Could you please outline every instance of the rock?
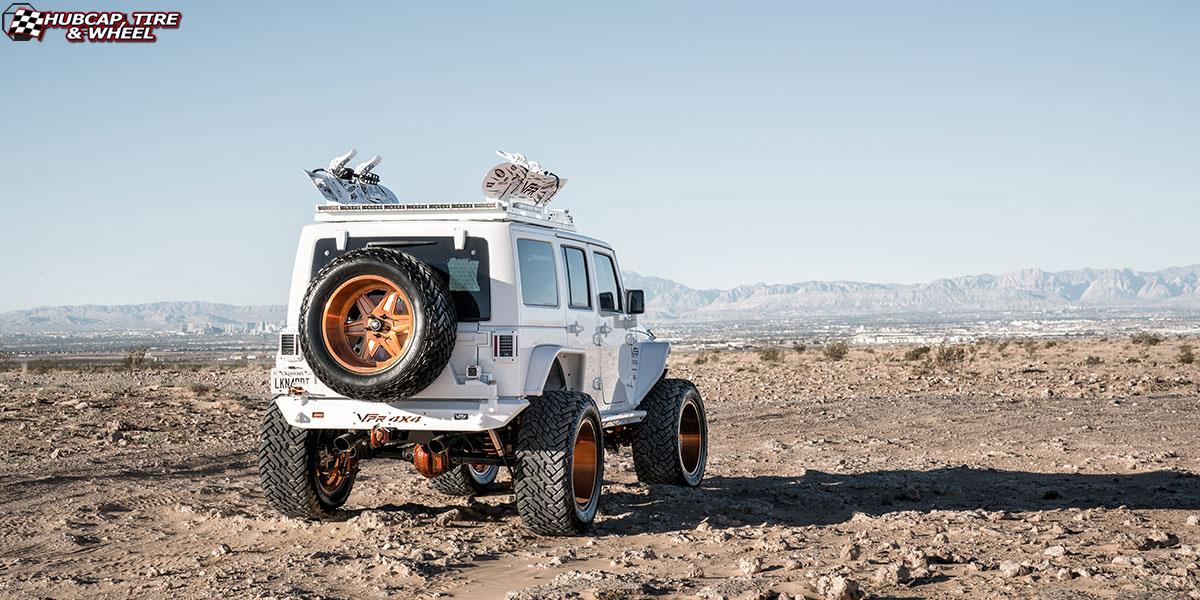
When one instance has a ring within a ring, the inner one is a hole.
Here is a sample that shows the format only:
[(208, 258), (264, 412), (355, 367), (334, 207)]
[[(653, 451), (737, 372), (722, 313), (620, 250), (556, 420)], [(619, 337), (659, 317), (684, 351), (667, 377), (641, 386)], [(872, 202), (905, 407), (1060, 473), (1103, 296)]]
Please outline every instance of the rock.
[(1186, 520), (1186, 525), (1191, 526), (1200, 526), (1200, 515), (1189, 515)]
[(231, 548), (226, 544), (220, 544), (211, 552), (212, 556), (221, 556), (229, 554), (231, 552)]
[(459, 509), (451, 509), (442, 513), (436, 515), (435, 522), (437, 525), (445, 527), (456, 521), (460, 520), (461, 516)]
[(1137, 549), (1142, 551), (1155, 549), (1172, 547), (1179, 544), (1179, 538), (1172, 533), (1155, 530), (1138, 540)]
[(1061, 545), (1055, 545), (1046, 548), (1043, 552), (1043, 555), (1050, 557), (1061, 557), (1066, 555), (1067, 551), (1065, 547)]
[(755, 556), (750, 556), (739, 559), (738, 564), (740, 570), (747, 575), (753, 575), (762, 571), (763, 565), (763, 561), (761, 557)]
[(1064, 568), (1059, 568), (1056, 573), (1056, 578), (1060, 580), (1067, 580), (1072, 579), (1074, 575), (1071, 570)]
[(703, 578), (705, 574), (703, 570), (696, 564), (692, 564), (686, 574), (686, 577), (690, 579), (696, 579)]
[(921, 499), (921, 490), (914, 484), (909, 484), (904, 490), (901, 495), (901, 498), (912, 501), (917, 501)]
[(880, 585), (898, 585), (910, 582), (912, 578), (910, 572), (904, 565), (897, 563), (892, 563), (881, 567), (874, 573), (874, 581)]
[(57, 460), (61, 455), (62, 451), (61, 448), (56, 448), (49, 453), (49, 458), (53, 460)]
[(1000, 563), (998, 569), (1004, 576), (1012, 578), (1028, 574), (1032, 571), (1029, 566), (1009, 560), (1005, 560)]
[(827, 600), (863, 600), (866, 596), (857, 583), (842, 576), (835, 575), (833, 576), (823, 576), (819, 578), (815, 586), (818, 593)]
[(840, 556), (843, 561), (850, 561), (858, 559), (861, 554), (861, 547), (857, 544), (852, 542), (845, 545), (842, 550)]

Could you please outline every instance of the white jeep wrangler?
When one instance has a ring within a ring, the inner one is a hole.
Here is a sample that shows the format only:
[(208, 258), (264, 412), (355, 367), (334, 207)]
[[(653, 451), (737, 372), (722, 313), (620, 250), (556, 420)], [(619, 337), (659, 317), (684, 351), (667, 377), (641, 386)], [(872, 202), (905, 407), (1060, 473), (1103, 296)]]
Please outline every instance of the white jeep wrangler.
[(317, 207), (316, 223), (303, 228), (293, 269), (287, 318), (271, 380), (273, 397), (261, 430), (259, 465), (264, 493), (274, 509), (299, 518), (323, 518), (347, 501), (362, 459), (387, 458), (411, 461), (437, 491), (451, 495), (473, 495), (495, 490), (501, 466), (510, 470), (519, 514), (530, 529), (541, 534), (570, 535), (585, 532), (596, 516), (602, 485), (605, 448), (631, 444), (639, 481), (697, 487), (706, 469), (707, 429), (703, 399), (691, 381), (665, 378), (669, 345), (636, 325), (644, 303), (642, 291), (625, 289), (612, 246), (577, 233), (570, 214), (546, 206), (563, 181), (514, 154), (510, 161), (489, 171), (482, 203), (402, 204), (369, 171), (378, 160), (346, 170), (347, 156), (309, 174), (330, 202)]

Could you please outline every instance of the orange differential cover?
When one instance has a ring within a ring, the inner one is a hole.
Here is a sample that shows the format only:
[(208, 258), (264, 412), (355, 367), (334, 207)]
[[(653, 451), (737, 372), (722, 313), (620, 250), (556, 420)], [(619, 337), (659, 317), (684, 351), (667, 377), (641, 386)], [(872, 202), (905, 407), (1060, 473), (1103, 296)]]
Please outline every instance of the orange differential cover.
[(432, 478), (445, 472), (449, 467), (449, 458), (448, 453), (444, 452), (438, 453), (432, 453), (421, 444), (417, 444), (413, 450), (413, 463), (416, 469), (424, 476), (428, 478)]

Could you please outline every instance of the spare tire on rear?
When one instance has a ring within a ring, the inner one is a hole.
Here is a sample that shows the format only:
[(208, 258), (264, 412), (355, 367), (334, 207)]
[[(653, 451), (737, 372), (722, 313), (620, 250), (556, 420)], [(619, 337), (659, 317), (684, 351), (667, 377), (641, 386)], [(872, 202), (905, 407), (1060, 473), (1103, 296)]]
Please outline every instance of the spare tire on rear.
[(402, 400), (420, 392), (431, 384), (446, 366), (454, 346), (457, 324), (456, 312), (445, 283), (433, 269), (406, 253), (386, 248), (366, 248), (351, 251), (333, 260), (314, 277), (308, 288), (300, 313), (299, 334), (303, 355), (317, 378), (331, 389), (348, 398), (378, 401)]

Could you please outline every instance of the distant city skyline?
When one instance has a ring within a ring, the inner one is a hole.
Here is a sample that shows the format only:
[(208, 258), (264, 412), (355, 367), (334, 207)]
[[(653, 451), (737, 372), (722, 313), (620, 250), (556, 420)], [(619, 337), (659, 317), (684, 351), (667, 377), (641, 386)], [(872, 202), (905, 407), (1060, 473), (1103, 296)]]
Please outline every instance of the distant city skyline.
[[(544, 6), (526, 3), (385, 5), (330, 12), (325, 2), (275, 6), (177, 2), (183, 24), (153, 44), (72, 44), (54, 35), (42, 42), (4, 43), (0, 66), (22, 77), (0, 99), (6, 122), (0, 161), (11, 173), (3, 198), (0, 312), (45, 305), (118, 304), (197, 299), (243, 304), (278, 304), (285, 300), (297, 235), (321, 197), (301, 172), (351, 148), (385, 157), (377, 171), (403, 201), (474, 200), (496, 149), (522, 152), (571, 180), (554, 205), (572, 210), (582, 231), (615, 244), (623, 268), (701, 288), (824, 280), (905, 283), (1023, 269), (1129, 268), (1148, 271), (1200, 262), (1193, 247), (1200, 206), (1200, 71), (1200, 3), (1167, 1), (1140, 5), (1110, 2), (1010, 3), (617, 3)], [(71, 10), (107, 9), (87, 0)]]

